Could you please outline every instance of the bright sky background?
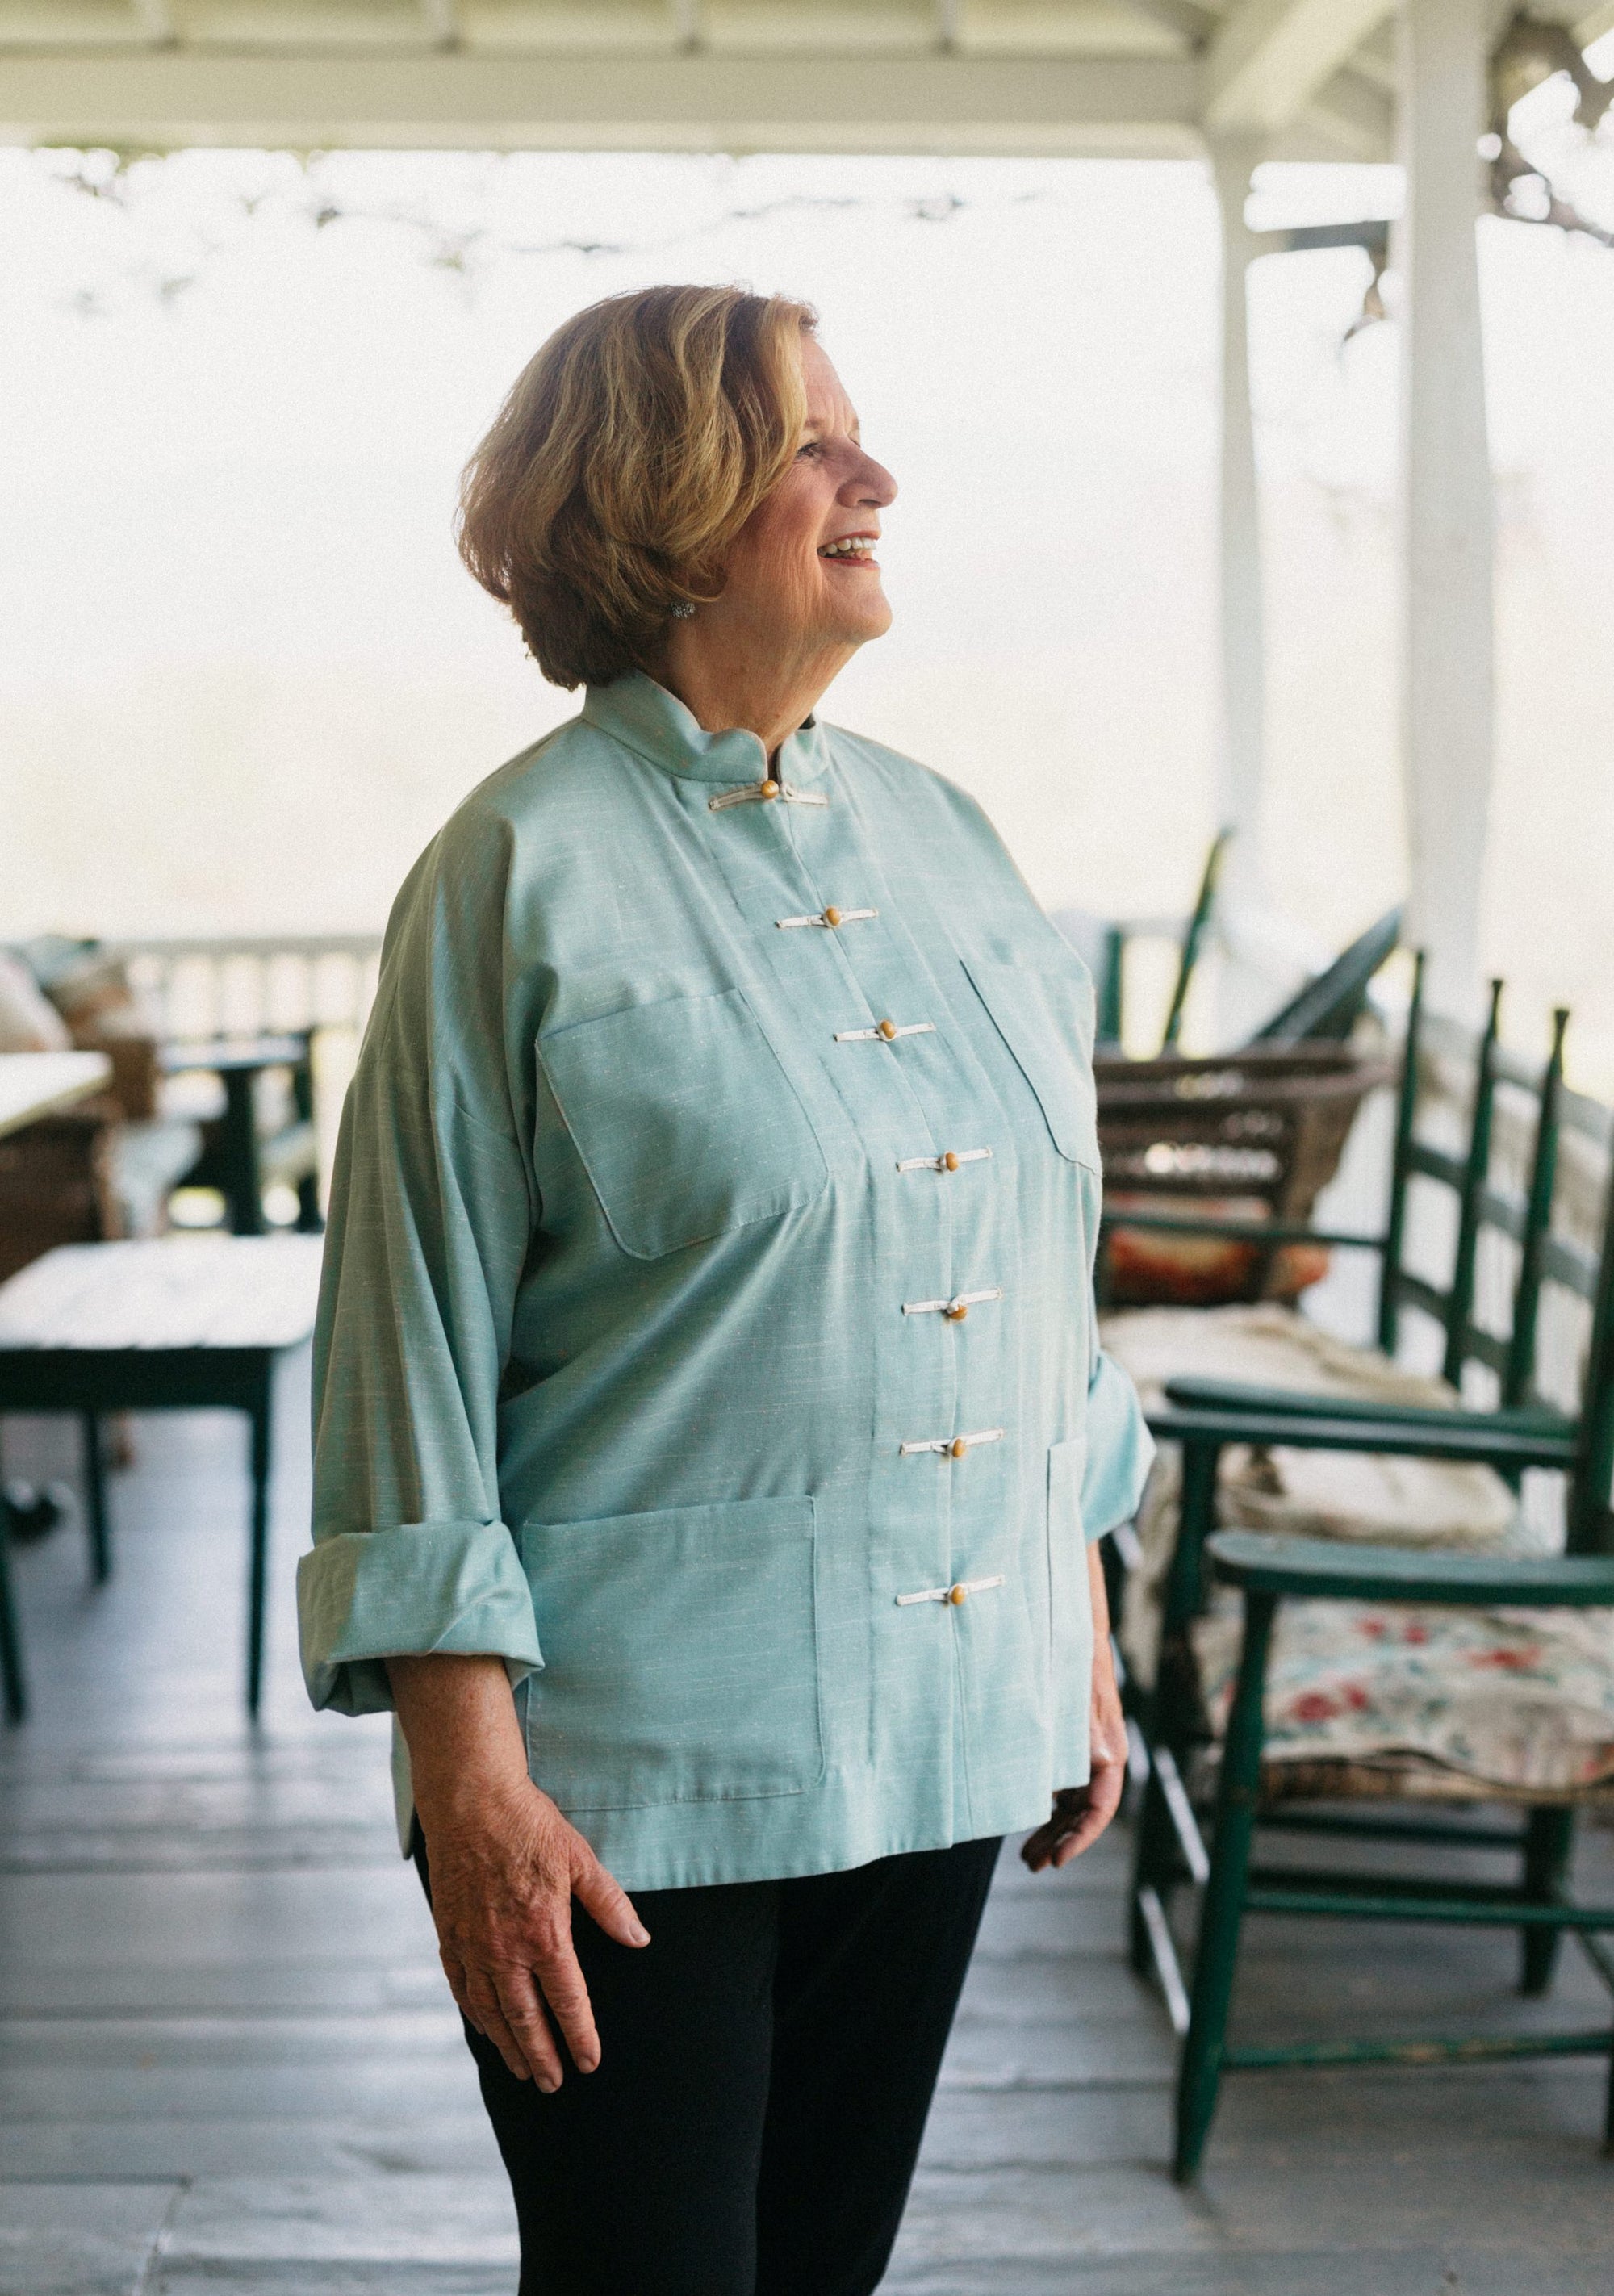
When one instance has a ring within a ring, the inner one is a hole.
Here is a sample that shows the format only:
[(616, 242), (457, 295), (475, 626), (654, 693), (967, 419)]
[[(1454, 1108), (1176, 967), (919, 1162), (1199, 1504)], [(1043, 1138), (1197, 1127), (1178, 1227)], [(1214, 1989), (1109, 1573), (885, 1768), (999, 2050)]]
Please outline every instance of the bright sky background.
[[(807, 296), (879, 453), (903, 484), (882, 553), (897, 626), (844, 675), (825, 711), (919, 755), (980, 794), (1044, 899), (1126, 914), (1184, 906), (1214, 821), (1214, 481), (1217, 234), (1208, 179), (1197, 164), (594, 155), (334, 155), (305, 176), (286, 155), (195, 152), (137, 168), (120, 204), (71, 187), (64, 155), (0, 155), (0, 939), (46, 926), (109, 933), (373, 928), (418, 849), (467, 788), (577, 705), (540, 680), (510, 626), (457, 566), (449, 533), (457, 470), (512, 378), (560, 317), (600, 295), (651, 278), (735, 278)], [(1614, 253), (1526, 226), (1487, 220), (1480, 232), (1499, 532), (1500, 746), (1487, 931), (1490, 959), (1515, 982), (1510, 1034), (1533, 1045), (1553, 1000), (1577, 1005), (1575, 1074), (1614, 1089)], [(1273, 647), (1266, 867), (1285, 914), (1323, 944), (1342, 940), (1399, 894), (1403, 858), (1393, 746), (1395, 326), (1348, 333), (1367, 280), (1366, 258), (1352, 251), (1261, 261), (1250, 282)], [(1394, 170), (1266, 170), (1252, 219), (1274, 224), (1394, 210)]]

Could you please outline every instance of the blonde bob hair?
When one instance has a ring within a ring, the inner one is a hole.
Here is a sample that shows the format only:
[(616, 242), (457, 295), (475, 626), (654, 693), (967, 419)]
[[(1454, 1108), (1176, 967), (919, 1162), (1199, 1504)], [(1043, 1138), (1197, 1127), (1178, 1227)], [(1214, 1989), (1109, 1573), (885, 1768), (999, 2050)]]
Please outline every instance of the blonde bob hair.
[(675, 606), (717, 594), (725, 548), (789, 468), (806, 415), (799, 343), (816, 315), (799, 301), (717, 286), (661, 286), (616, 295), (577, 313), (549, 338), (519, 377), (463, 475), (457, 536), (461, 557), (479, 583), (511, 609), (545, 677), (563, 688), (609, 682), (648, 663)]

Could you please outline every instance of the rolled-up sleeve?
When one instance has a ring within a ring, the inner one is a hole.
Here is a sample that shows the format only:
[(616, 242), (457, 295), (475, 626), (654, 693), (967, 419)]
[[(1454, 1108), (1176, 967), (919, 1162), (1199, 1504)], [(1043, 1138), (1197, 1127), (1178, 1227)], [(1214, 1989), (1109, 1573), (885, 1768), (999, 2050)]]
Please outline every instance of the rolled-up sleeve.
[(385, 1659), (412, 1652), (499, 1655), (515, 1682), (542, 1665), (529, 1590), (513, 1536), (501, 1518), (497, 1473), (497, 1410), (517, 1293), (536, 1219), (531, 1166), (520, 1144), (520, 1086), (509, 1069), (502, 977), (504, 858), (497, 834), (444, 836), (428, 852), (404, 889), (389, 925), (377, 1001), (345, 1109), (336, 1162), (315, 1353), (314, 1548), (299, 1565), (299, 1611), (304, 1676), (315, 1706), (357, 1715), (392, 1706)]
[(1090, 1382), (1086, 1411), (1087, 1445), (1082, 1494), (1083, 1525), (1089, 1540), (1102, 1537), (1135, 1514), (1156, 1451), (1130, 1377), (1110, 1358), (1100, 1350)]

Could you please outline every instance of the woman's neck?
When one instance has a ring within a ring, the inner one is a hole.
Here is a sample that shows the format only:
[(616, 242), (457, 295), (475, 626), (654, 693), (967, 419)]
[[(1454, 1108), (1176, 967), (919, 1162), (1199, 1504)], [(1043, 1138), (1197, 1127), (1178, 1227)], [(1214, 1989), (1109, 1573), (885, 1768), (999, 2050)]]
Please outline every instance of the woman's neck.
[(771, 766), (782, 742), (810, 718), (821, 696), (856, 648), (845, 644), (821, 647), (791, 663), (759, 662), (757, 653), (725, 644), (725, 633), (702, 630), (695, 622), (673, 624), (660, 661), (651, 671), (686, 707), (704, 731), (715, 734), (738, 729), (756, 734)]

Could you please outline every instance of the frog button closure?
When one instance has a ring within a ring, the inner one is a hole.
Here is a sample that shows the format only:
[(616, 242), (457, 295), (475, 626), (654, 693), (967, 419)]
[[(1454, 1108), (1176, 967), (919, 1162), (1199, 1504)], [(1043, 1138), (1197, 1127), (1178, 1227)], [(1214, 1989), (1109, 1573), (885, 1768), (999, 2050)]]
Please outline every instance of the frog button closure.
[(926, 1033), (935, 1033), (936, 1024), (929, 1021), (899, 1024), (888, 1018), (871, 1027), (833, 1032), (833, 1040), (837, 1043), (861, 1042), (890, 1042), (900, 1037)]
[(776, 930), (790, 930), (814, 927), (833, 930), (851, 922), (878, 918), (879, 909), (870, 906), (843, 909), (830, 905), (821, 912), (803, 914), (776, 920)]
[(905, 1607), (922, 1603), (933, 1602), (957, 1608), (963, 1605), (971, 1595), (1001, 1587), (1006, 1582), (1003, 1573), (969, 1581), (954, 1581), (951, 1585), (897, 1595), (894, 1599), (897, 1607)]
[(938, 1454), (955, 1460), (963, 1458), (970, 1449), (1001, 1440), (1006, 1431), (1001, 1427), (954, 1437), (916, 1439), (901, 1442), (898, 1447), (899, 1456), (905, 1456), (930, 1453)]

